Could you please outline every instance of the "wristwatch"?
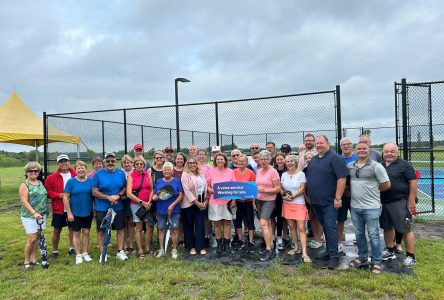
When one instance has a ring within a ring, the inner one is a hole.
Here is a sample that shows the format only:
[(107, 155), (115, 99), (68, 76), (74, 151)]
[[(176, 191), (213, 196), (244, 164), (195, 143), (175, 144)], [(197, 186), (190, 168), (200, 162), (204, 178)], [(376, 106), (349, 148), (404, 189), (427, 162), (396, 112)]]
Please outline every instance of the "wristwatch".
[(139, 204), (142, 204), (144, 202), (141, 200), (140, 199)]

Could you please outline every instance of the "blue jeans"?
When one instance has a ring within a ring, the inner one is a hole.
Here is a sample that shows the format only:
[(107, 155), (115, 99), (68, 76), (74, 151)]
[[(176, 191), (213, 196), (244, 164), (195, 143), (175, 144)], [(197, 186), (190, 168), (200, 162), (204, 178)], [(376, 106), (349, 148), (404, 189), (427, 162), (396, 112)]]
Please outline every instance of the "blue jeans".
[(371, 259), (372, 263), (380, 265), (382, 261), (382, 257), (381, 244), (379, 232), (380, 227), (379, 224), (379, 219), (381, 214), (382, 208), (369, 209), (351, 208), (351, 217), (357, 242), (358, 250), (358, 255), (361, 262), (366, 262), (368, 258), (368, 249), (366, 236), (365, 231), (365, 227), (367, 227), (368, 236), (369, 236), (372, 253)]
[(339, 258), (338, 249), (338, 240), (337, 225), (336, 220), (337, 222), (338, 209), (334, 208), (333, 203), (325, 206), (316, 205), (312, 205), (314, 208), (320, 222), (323, 227), (324, 232), (326, 241), (326, 251), (330, 258)]

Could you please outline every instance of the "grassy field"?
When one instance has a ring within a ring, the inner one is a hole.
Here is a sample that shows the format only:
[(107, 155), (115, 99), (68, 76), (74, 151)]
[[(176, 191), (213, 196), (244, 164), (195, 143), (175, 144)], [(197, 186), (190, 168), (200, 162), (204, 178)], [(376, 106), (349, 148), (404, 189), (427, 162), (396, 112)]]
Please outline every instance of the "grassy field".
[(20, 204), (18, 193), (18, 188), (20, 184), (24, 179), (24, 172), (23, 167), (10, 167), (6, 168), (0, 168), (0, 209), (4, 209), (12, 206)]
[[(95, 230), (92, 230), (91, 247), (92, 262), (76, 266), (73, 258), (65, 254), (68, 247), (66, 232), (63, 233), (60, 248), (61, 254), (57, 261), (52, 262), (49, 269), (34, 268), (26, 271), (20, 266), (23, 262), (23, 250), (26, 237), (20, 221), (17, 207), (0, 214), (0, 299), (58, 298), (69, 299), (99, 299), (110, 298), (115, 299), (188, 298), (209, 298), (222, 299), (231, 298), (262, 299), (374, 299), (383, 298), (404, 299), (408, 298), (429, 299), (444, 299), (444, 241), (418, 241), (416, 250), (418, 261), (415, 271), (415, 276), (406, 276), (384, 273), (378, 276), (372, 276), (369, 272), (348, 270), (344, 271), (330, 271), (317, 269), (309, 265), (296, 266), (283, 266), (277, 259), (272, 267), (264, 271), (260, 271), (214, 264), (190, 262), (180, 260), (148, 258), (142, 262), (133, 256), (126, 262), (121, 262), (111, 257), (109, 264), (103, 267), (98, 264), (99, 255), (95, 240)], [(0, 169), (2, 181), (1, 204), (3, 208), (18, 204), (17, 187), (21, 180), (21, 168)], [(52, 229), (48, 228), (45, 232), (49, 248)], [(115, 248), (111, 247), (109, 253), (115, 253)]]

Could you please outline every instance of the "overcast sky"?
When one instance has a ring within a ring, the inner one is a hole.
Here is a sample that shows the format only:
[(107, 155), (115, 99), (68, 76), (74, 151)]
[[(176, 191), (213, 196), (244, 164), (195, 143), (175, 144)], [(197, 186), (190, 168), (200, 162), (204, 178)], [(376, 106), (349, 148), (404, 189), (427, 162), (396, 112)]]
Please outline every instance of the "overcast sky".
[(405, 77), (410, 81), (442, 80), (444, 66), (442, 53), (444, 48), (444, 3), (440, 1), (230, 1), (22, 1), (4, 0), (0, 12), (0, 102), (5, 101), (15, 88), (23, 100), (39, 115), (44, 111), (50, 113), (130, 107), (174, 104), (174, 77), (190, 78), (191, 83), (180, 85), (180, 102), (184, 103), (278, 95), (334, 89), (337, 83), (342, 87), (343, 127), (366, 126), (394, 126), (394, 105), (393, 82)]

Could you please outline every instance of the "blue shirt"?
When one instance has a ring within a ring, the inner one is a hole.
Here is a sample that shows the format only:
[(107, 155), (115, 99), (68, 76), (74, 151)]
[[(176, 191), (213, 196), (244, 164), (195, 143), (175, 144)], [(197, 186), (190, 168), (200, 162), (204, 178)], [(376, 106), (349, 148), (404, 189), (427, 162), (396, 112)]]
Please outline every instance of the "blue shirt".
[(351, 156), (347, 158), (341, 155), (341, 157), (344, 161), (347, 166), (348, 164), (357, 160), (357, 157), (355, 153), (353, 153), (352, 156)]
[[(109, 172), (105, 169), (102, 169), (96, 172), (93, 178), (93, 188), (97, 188), (102, 193), (108, 195), (116, 195), (120, 192), (122, 188), (126, 186), (126, 176), (124, 172), (120, 169), (116, 168), (114, 172)], [(105, 199), (101, 199), (96, 197), (95, 200), (96, 207), (96, 211), (107, 211), (111, 207), (111, 202)], [(122, 199), (119, 199), (117, 205), (112, 206), (115, 211), (119, 211), (123, 209)]]
[[(157, 213), (160, 215), (168, 215), (168, 208), (178, 197), (180, 192), (184, 193), (183, 192), (182, 184), (178, 179), (173, 177), (172, 181), (167, 182), (162, 178), (157, 180), (154, 191), (157, 194), (159, 198), (157, 201)], [(166, 195), (160, 190), (169, 185), (173, 188), (174, 192), (172, 195)], [(172, 215), (180, 213), (180, 202), (173, 208)]]
[(307, 181), (307, 189), (308, 195), (312, 204), (321, 206), (332, 205), (335, 197), (337, 183), (337, 179), (344, 178), (348, 175), (348, 170), (342, 158), (338, 154), (328, 151), (321, 159), (318, 155), (314, 156), (308, 165), (306, 173)]
[(92, 195), (92, 187), (93, 181), (91, 178), (87, 178), (85, 182), (81, 182), (75, 177), (68, 180), (65, 187), (64, 192), (70, 193), (70, 199), (69, 201), (71, 210), (73, 215), (79, 217), (86, 217), (90, 215), (93, 211), (93, 203), (94, 199)]

